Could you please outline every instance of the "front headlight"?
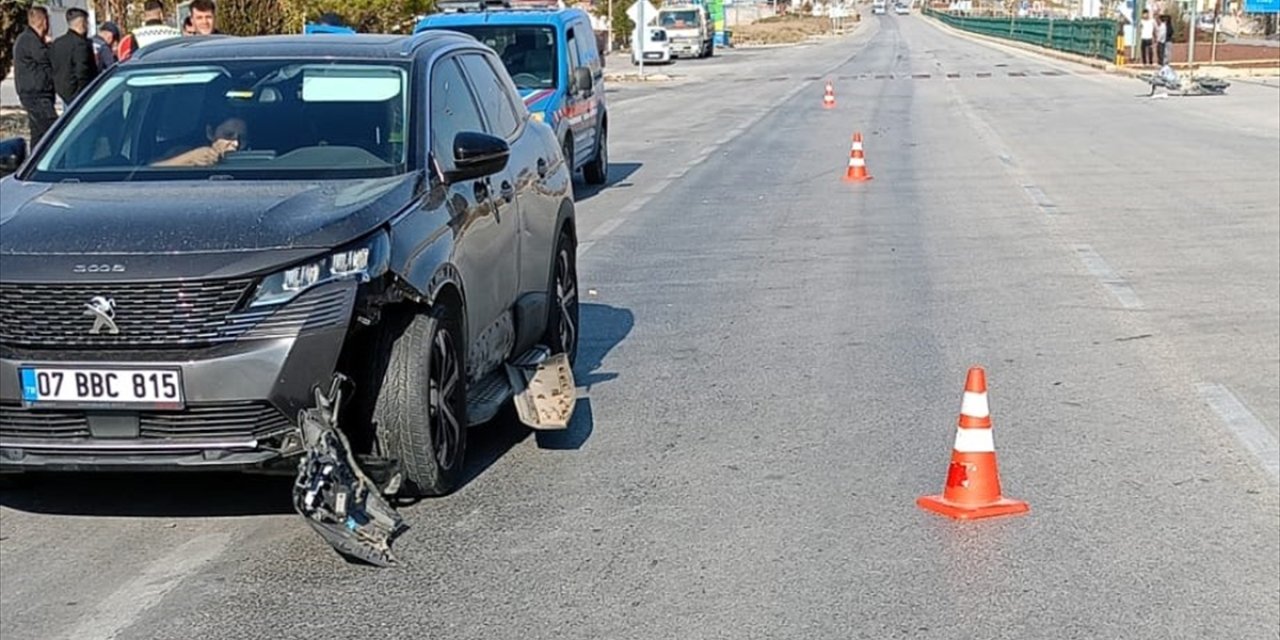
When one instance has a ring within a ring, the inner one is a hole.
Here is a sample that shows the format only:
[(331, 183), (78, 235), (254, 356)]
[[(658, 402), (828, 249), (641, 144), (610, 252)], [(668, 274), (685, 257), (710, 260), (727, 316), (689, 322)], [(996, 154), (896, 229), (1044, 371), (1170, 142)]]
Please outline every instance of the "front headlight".
[(372, 236), (322, 258), (289, 268), (266, 277), (259, 285), (250, 302), (250, 307), (270, 306), (287, 302), (309, 288), (325, 283), (345, 279), (355, 279), (366, 282), (383, 274), (388, 266), (390, 247), (386, 232), (380, 230)]
[(545, 117), (544, 112), (540, 111), (534, 111), (529, 114), (533, 120), (541, 123), (545, 121)]

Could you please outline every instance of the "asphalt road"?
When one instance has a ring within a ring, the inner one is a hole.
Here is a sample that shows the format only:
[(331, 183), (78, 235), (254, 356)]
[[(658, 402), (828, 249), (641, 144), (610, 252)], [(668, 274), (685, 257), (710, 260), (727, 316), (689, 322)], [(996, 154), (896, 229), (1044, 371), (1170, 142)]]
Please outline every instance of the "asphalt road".
[[(469, 481), (457, 494), (404, 509), (412, 528), (396, 545), (406, 568), (378, 571), (345, 565), (288, 510), (287, 481), (241, 478), (63, 479), (3, 494), (0, 509), (0, 627), (6, 640), (72, 638), (980, 638), (1276, 638), (1280, 627), (1280, 504), (1276, 483), (1280, 380), (1280, 91), (1241, 83), (1222, 98), (1147, 100), (1139, 82), (958, 38), (915, 16), (870, 18), (855, 35), (803, 48), (731, 51), (709, 61), (677, 62), (672, 83), (618, 84), (611, 92), (613, 185), (579, 193), (584, 338), (577, 376), (586, 396), (568, 433), (533, 436), (508, 424), (477, 431)], [(966, 367), (986, 365), (1005, 493), (1031, 503), (1025, 516), (962, 525), (918, 510), (914, 499), (942, 489)], [(842, 183), (852, 132), (863, 132), (872, 182)], [(837, 109), (821, 110), (822, 78), (836, 81)]]

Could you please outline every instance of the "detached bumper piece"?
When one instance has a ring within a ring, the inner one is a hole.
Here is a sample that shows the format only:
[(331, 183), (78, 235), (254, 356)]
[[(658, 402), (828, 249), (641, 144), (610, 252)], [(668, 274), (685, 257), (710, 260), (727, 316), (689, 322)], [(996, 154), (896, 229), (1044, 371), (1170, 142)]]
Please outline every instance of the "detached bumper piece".
[(392, 542), (408, 528), (401, 517), (383, 496), (383, 492), (394, 494), (402, 478), (392, 462), (391, 468), (379, 469), (387, 479), (386, 486), (379, 488), (360, 468), (346, 438), (337, 427), (337, 416), (341, 401), (341, 387), (346, 378), (335, 376), (328, 395), (315, 390), (316, 406), (299, 412), (299, 423), (305, 451), (293, 489), (294, 507), (320, 536), (348, 561), (357, 561), (380, 567), (394, 566), (398, 563), (391, 550)]

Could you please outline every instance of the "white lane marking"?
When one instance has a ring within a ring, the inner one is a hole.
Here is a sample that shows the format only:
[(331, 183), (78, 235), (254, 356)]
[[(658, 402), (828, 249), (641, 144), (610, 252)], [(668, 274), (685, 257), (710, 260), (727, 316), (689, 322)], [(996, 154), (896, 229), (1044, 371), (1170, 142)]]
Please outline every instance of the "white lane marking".
[(635, 210), (637, 210), (650, 199), (645, 197), (633, 201), (617, 213), (617, 217), (607, 220), (589, 234), (587, 238), (579, 243), (577, 253), (579, 258), (593, 248), (598, 241), (618, 227), (626, 220), (625, 216)]
[(1127, 281), (1113, 271), (1103, 258), (1089, 245), (1079, 244), (1072, 247), (1088, 271), (1098, 279), (1119, 301), (1127, 309), (1141, 309), (1144, 305)]
[[(681, 177), (689, 170), (704, 161), (719, 148), (729, 143), (777, 109), (781, 105), (792, 99), (816, 81), (806, 81), (788, 92), (778, 101), (777, 106), (764, 110), (731, 130), (729, 135), (717, 141), (686, 163), (685, 167), (660, 180), (652, 187), (618, 211), (615, 218), (600, 225), (584, 240), (580, 241), (577, 252), (579, 259), (609, 233), (613, 231), (625, 221), (625, 216), (635, 212), (648, 203), (651, 198), (666, 190), (672, 181)], [(846, 60), (820, 76), (827, 75), (847, 62)]]
[(137, 576), (122, 586), (98, 604), (92, 617), (83, 621), (73, 630), (63, 636), (69, 640), (111, 639), (130, 626), (149, 609), (157, 604), (185, 578), (222, 553), (230, 544), (232, 536), (228, 533), (202, 535), (184, 543), (150, 564)]
[(1196, 387), (1206, 402), (1230, 429), (1245, 448), (1256, 458), (1272, 484), (1280, 484), (1280, 446), (1275, 435), (1225, 386), (1217, 383), (1198, 383)]
[(1033, 184), (1023, 185), (1024, 189), (1033, 202), (1045, 215), (1055, 215), (1057, 212), (1056, 204), (1053, 203), (1041, 188)]

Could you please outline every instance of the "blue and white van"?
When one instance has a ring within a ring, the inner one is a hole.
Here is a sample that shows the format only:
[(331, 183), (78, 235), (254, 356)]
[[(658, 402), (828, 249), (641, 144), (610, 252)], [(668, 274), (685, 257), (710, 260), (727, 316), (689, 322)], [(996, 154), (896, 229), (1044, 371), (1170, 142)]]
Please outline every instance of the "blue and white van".
[(523, 3), (517, 6), (505, 3), (495, 5), (484, 0), (476, 2), (441, 2), (437, 5), (443, 12), (424, 17), (415, 27), (415, 33), (430, 29), (447, 29), (469, 34), (494, 50), (503, 62), (532, 116), (550, 125), (560, 140), (565, 158), (574, 172), (581, 168), (585, 182), (595, 185), (606, 184), (608, 176), (608, 117), (605, 98), (603, 62), (588, 14), (579, 8), (560, 8), (554, 5)]

